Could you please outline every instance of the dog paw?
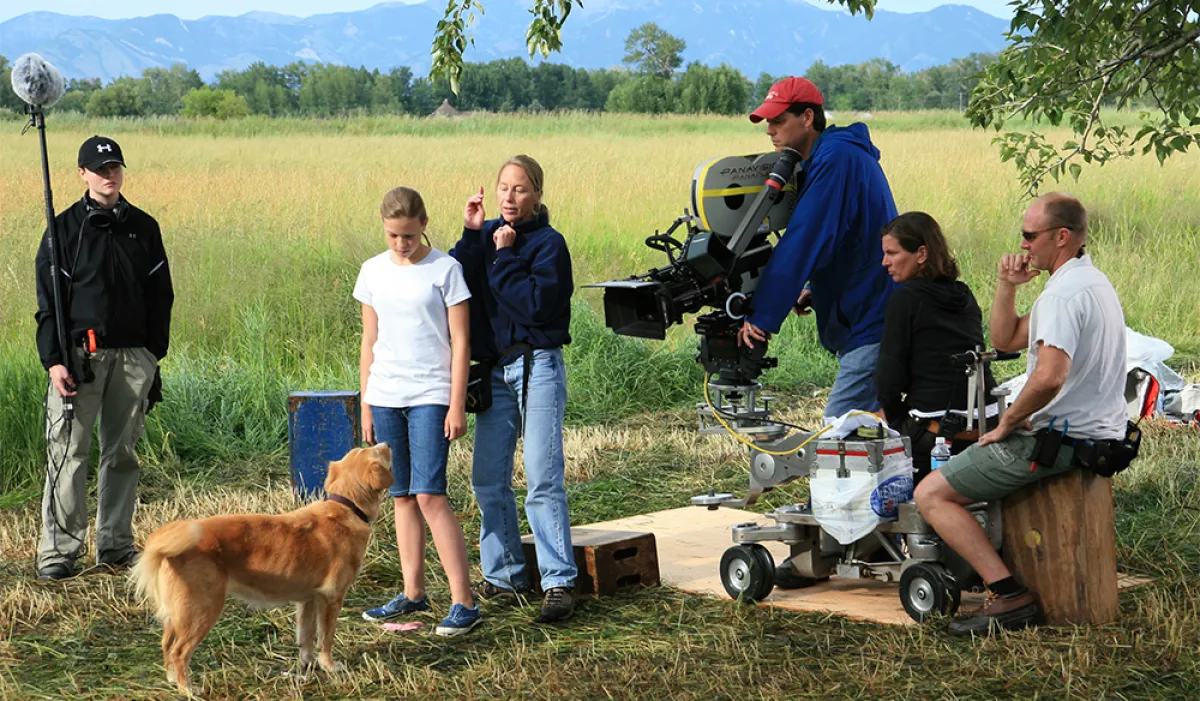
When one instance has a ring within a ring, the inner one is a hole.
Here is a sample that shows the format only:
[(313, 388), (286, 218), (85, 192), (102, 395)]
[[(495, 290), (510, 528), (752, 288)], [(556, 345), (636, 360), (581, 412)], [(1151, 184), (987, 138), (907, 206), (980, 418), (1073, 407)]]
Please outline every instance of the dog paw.
[(338, 674), (346, 671), (347, 667), (341, 662), (336, 662), (332, 661), (322, 662), (320, 664), (321, 669), (328, 674)]

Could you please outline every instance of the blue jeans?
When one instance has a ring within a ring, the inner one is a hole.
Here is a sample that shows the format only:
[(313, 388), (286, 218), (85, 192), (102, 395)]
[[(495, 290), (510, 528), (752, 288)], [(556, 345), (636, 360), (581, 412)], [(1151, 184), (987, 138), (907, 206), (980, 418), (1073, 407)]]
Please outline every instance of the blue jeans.
[(418, 405), (404, 408), (372, 407), (371, 413), (375, 427), (375, 440), (380, 443), (387, 443), (391, 450), (393, 483), (388, 492), (393, 498), (423, 494), (445, 495), (447, 491), (447, 467), (449, 440), (445, 437), (444, 426), (449, 407), (442, 405)]
[[(524, 437), (524, 464), (527, 487), (525, 511), (533, 533), (542, 589), (573, 585), (577, 572), (571, 540), (567, 497), (564, 485), (563, 424), (566, 400), (566, 373), (560, 349), (534, 351), (529, 378)], [(493, 584), (510, 589), (524, 589), (532, 583), (526, 571), (512, 483), (513, 460), (522, 420), (522, 387), (524, 360), (520, 358), (492, 370), (493, 405), (488, 410), (476, 415), (472, 483), (481, 514), (480, 551), (483, 576)]]
[(839, 368), (824, 413), (825, 418), (836, 418), (852, 410), (875, 412), (880, 408), (874, 377), (879, 355), (880, 343), (872, 343), (839, 355)]

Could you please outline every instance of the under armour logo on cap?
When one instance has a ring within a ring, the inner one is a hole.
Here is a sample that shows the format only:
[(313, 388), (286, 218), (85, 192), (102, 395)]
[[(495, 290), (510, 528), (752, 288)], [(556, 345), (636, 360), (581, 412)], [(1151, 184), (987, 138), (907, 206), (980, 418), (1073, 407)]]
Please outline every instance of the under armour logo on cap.
[(96, 146), (98, 152), (112, 152), (112, 144), (100, 144)]

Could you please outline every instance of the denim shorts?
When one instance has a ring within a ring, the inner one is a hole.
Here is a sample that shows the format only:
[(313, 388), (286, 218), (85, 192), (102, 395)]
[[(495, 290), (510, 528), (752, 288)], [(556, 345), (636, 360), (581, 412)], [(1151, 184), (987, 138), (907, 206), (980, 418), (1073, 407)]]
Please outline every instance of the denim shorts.
[(393, 483), (389, 490), (392, 497), (400, 497), (421, 494), (434, 494), (445, 495), (447, 491), (447, 464), (450, 441), (445, 437), (444, 426), (449, 407), (442, 405), (419, 405), (406, 408), (372, 407), (371, 413), (374, 422), (375, 440), (379, 443), (387, 443), (391, 450)]

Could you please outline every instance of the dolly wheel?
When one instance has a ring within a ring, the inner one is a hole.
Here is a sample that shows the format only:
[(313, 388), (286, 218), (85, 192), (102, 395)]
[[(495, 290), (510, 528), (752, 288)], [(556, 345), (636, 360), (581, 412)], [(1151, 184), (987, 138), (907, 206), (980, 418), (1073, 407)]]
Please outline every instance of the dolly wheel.
[(960, 590), (955, 580), (942, 565), (935, 563), (917, 563), (903, 570), (900, 581), (900, 599), (905, 610), (915, 621), (922, 622), (936, 615), (952, 616), (957, 609), (960, 601)]
[(751, 543), (731, 547), (723, 554), (720, 565), (721, 580), (727, 593), (734, 599), (747, 603), (756, 603), (766, 598), (774, 587), (775, 566), (770, 552), (762, 545)]

